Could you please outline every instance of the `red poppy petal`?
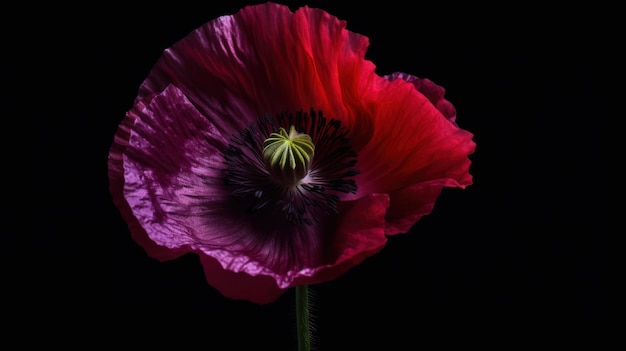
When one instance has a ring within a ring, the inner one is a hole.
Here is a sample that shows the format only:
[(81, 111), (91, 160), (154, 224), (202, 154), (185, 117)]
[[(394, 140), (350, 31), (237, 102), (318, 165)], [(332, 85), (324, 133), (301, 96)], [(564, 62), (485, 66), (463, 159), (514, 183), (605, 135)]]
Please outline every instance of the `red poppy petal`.
[(453, 104), (444, 98), (445, 94), (445, 89), (426, 78), (421, 78), (401, 72), (396, 72), (390, 75), (384, 76), (391, 81), (398, 79), (402, 79), (414, 85), (417, 90), (429, 99), (429, 100), (449, 121), (455, 123), (456, 117), (456, 110)]
[(468, 172), (470, 162), (468, 156), (474, 151), (475, 145), (472, 139), (472, 134), (459, 128), (444, 117), (430, 102), (426, 97), (414, 89), (413, 85), (400, 80), (395, 80), (386, 88), (378, 91), (375, 98), (381, 101), (373, 106), (372, 117), (377, 128), (365, 148), (359, 151), (359, 162), (357, 166), (362, 172), (357, 179), (360, 193), (389, 193), (422, 182), (440, 179), (452, 179), (463, 187), (471, 183), (471, 177)]
[[(287, 6), (270, 3), (244, 8), (232, 16), (223, 16), (202, 26), (164, 52), (140, 88), (137, 99), (141, 100), (164, 89), (170, 83), (180, 88), (199, 111), (212, 121), (221, 121), (216, 127), (225, 135), (235, 134), (253, 119), (267, 113), (293, 112), (302, 109), (314, 108), (323, 110), (328, 117), (345, 120), (358, 117), (359, 92), (364, 82), (371, 80), (374, 75), (374, 64), (363, 59), (369, 42), (366, 37), (347, 31), (345, 22), (319, 9), (303, 7), (292, 13)], [(354, 133), (365, 133), (369, 128), (363, 127)]]

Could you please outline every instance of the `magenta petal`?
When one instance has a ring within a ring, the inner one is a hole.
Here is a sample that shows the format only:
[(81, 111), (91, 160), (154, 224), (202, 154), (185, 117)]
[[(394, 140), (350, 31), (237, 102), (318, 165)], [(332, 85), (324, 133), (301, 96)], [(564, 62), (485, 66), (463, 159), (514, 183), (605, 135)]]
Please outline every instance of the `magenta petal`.
[(164, 261), (176, 258), (187, 252), (183, 249), (172, 249), (161, 246), (152, 241), (133, 213), (124, 195), (125, 180), (124, 177), (124, 153), (129, 145), (131, 129), (137, 117), (146, 106), (141, 102), (138, 102), (131, 111), (127, 113), (126, 117), (119, 126), (114, 138), (114, 141), (110, 150), (108, 160), (108, 167), (109, 187), (113, 202), (118, 208), (122, 217), (128, 225), (132, 238), (152, 257), (161, 261)]
[[(311, 271), (312, 267), (323, 264), (321, 251), (325, 236), (317, 225), (287, 227), (281, 214), (280, 221), (248, 213), (231, 196), (232, 189), (225, 186), (223, 174), (225, 141), (212, 125), (196, 110), (179, 89), (170, 85), (147, 104), (129, 114), (111, 156), (111, 170), (113, 179), (120, 183), (119, 171), (123, 168), (123, 194), (134, 237), (150, 255), (160, 259), (168, 259), (186, 252), (198, 253), (213, 276), (242, 276), (244, 286), (246, 281), (272, 281), (271, 290), (284, 289), (292, 285), (296, 277)], [(225, 288), (224, 294), (233, 298), (240, 297), (252, 300), (258, 299), (256, 290), (232, 291)], [(215, 272), (215, 262), (227, 272)], [(118, 185), (113, 191), (121, 190)]]
[[(189, 222), (196, 219), (189, 210), (200, 201), (199, 197), (218, 198), (225, 195), (219, 193), (220, 187), (210, 186), (220, 183), (219, 168), (222, 161), (220, 149), (224, 146), (224, 141), (207, 120), (200, 115), (177, 88), (170, 86), (152, 100), (142, 111), (138, 111), (131, 130), (128, 145), (124, 153), (124, 195), (135, 216), (152, 241), (171, 249), (179, 249), (196, 243), (192, 232), (189, 228)], [(187, 216), (190, 220), (182, 222), (178, 220), (178, 216)]]

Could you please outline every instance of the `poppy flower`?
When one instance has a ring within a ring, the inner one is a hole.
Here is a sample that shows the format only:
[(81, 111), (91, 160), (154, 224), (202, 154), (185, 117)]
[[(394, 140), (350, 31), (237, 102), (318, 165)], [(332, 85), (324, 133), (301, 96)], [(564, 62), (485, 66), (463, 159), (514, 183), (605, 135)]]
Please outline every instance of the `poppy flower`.
[(444, 97), (444, 90), (429, 80), (402, 73), (381, 76), (375, 73), (375, 65), (365, 58), (369, 38), (346, 29), (346, 23), (320, 9), (305, 7), (292, 11), (284, 5), (269, 3), (242, 8), (239, 12), (210, 21), (164, 51), (140, 87), (137, 98), (117, 129), (108, 159), (110, 192), (135, 241), (153, 258), (164, 261), (190, 253), (198, 254), (208, 282), (228, 298), (243, 299), (261, 304), (274, 301), (289, 287), (314, 284), (335, 279), (384, 247), (388, 236), (406, 232), (423, 216), (430, 213), (443, 187), (464, 188), (472, 183), (469, 156), (475, 148), (471, 133), (458, 127), (455, 108)]

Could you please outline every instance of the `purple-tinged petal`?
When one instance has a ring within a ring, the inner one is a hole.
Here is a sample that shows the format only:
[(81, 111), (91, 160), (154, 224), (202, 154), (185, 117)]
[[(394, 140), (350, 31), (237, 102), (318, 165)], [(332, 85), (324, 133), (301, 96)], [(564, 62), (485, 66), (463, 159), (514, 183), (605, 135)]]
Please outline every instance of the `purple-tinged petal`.
[(256, 303), (262, 304), (274, 301), (289, 287), (300, 285), (307, 285), (319, 283), (337, 278), (354, 266), (360, 263), (366, 258), (379, 252), (384, 246), (386, 242), (384, 227), (386, 210), (389, 205), (389, 198), (385, 195), (372, 195), (358, 200), (341, 203), (343, 216), (341, 221), (328, 226), (330, 236), (326, 242), (324, 259), (314, 265), (286, 274), (290, 279), (277, 282), (276, 277), (272, 278), (266, 275), (253, 275), (240, 271), (234, 271), (229, 267), (224, 267), (218, 260), (206, 255), (201, 255), (201, 259), (208, 282), (219, 290), (226, 296), (237, 299), (246, 299)]
[(205, 118), (199, 115), (178, 89), (171, 86), (151, 100), (148, 105), (140, 103), (129, 113), (121, 125), (111, 150), (109, 159), (112, 195), (122, 207), (122, 212), (129, 225), (133, 238), (143, 246), (151, 256), (161, 260), (170, 259), (189, 251), (188, 245), (192, 243), (191, 235), (182, 224), (172, 220), (172, 214), (181, 211), (176, 206), (185, 207), (188, 203), (198, 202), (197, 197), (216, 187), (205, 187), (207, 183), (220, 181), (218, 175), (221, 158), (220, 150), (225, 142)]
[[(322, 250), (328, 239), (323, 228), (318, 225), (288, 226), (281, 213), (278, 218), (249, 213), (244, 205), (233, 199), (223, 177), (223, 152), (226, 142), (213, 125), (196, 110), (179, 89), (169, 86), (140, 111), (135, 111), (132, 127), (128, 132), (128, 142), (122, 154), (122, 163), (124, 171), (124, 197), (137, 221), (140, 234), (144, 233), (158, 246), (147, 249), (150, 254), (158, 255), (161, 251), (151, 252), (164, 247), (177, 253), (192, 252), (199, 254), (208, 271), (213, 271), (215, 261), (224, 269), (239, 276), (250, 277), (251, 281), (272, 279), (277, 289), (284, 289), (292, 285), (297, 277), (326, 262)], [(225, 289), (224, 294), (240, 296), (216, 283), (217, 288)], [(239, 292), (255, 300), (254, 292)], [(113, 170), (119, 167), (119, 162), (114, 164)]]

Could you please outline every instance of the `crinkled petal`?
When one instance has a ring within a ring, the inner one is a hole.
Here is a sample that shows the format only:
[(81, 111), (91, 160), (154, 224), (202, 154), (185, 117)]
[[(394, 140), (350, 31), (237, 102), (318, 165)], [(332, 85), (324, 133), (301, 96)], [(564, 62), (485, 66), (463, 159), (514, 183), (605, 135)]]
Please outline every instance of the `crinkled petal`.
[(117, 134), (109, 157), (112, 196), (123, 204), (125, 218), (130, 218), (129, 226), (134, 238), (154, 257), (160, 259), (169, 259), (189, 251), (194, 242), (193, 231), (189, 229), (197, 218), (189, 216), (189, 222), (180, 222), (175, 216), (185, 216), (190, 207), (200, 201), (198, 197), (215, 198), (224, 198), (224, 194), (220, 193), (220, 187), (212, 186), (220, 182), (221, 151), (225, 141), (206, 119), (200, 115), (176, 87), (170, 86), (151, 100), (147, 105), (140, 103), (127, 115)]
[[(124, 124), (124, 138), (111, 149), (119, 150), (111, 155), (111, 169), (116, 178), (120, 176), (118, 172), (123, 169), (123, 197), (134, 225), (130, 227), (134, 236), (150, 255), (160, 259), (168, 259), (187, 252), (199, 254), (212, 284), (228, 297), (261, 301), (265, 300), (263, 289), (245, 289), (240, 291), (236, 287), (246, 285), (245, 281), (262, 282), (270, 296), (293, 285), (295, 279), (302, 275), (309, 275), (314, 266), (333, 264), (336, 255), (326, 255), (322, 252), (329, 243), (325, 231), (334, 228), (319, 228), (323, 225), (287, 226), (281, 214), (281, 221), (273, 221), (261, 215), (250, 214), (244, 204), (233, 200), (223, 178), (223, 150), (226, 142), (213, 125), (196, 110), (179, 89), (171, 85), (153, 98), (140, 110), (133, 110), (132, 116)], [(242, 282), (229, 282), (224, 286), (215, 280), (231, 273)], [(215, 273), (217, 263), (224, 272)]]
[(145, 230), (134, 215), (124, 195), (125, 180), (124, 177), (124, 153), (128, 147), (131, 130), (138, 115), (145, 106), (140, 100), (131, 111), (129, 111), (116, 132), (113, 143), (108, 156), (108, 167), (109, 187), (113, 202), (118, 208), (123, 218), (128, 226), (132, 237), (150, 256), (162, 261), (173, 259), (183, 255), (186, 251), (182, 249), (173, 249), (161, 246), (157, 244), (149, 238)]
[[(315, 241), (309, 241), (291, 247), (302, 248), (302, 252), (286, 252), (289, 248), (280, 247), (286, 242), (273, 239), (295, 234), (262, 218), (248, 215), (245, 209), (232, 199), (223, 179), (223, 149), (227, 143), (212, 125), (195, 108), (177, 87), (169, 86), (140, 111), (136, 112), (123, 155), (124, 185), (124, 197), (134, 216), (152, 242), (175, 251), (195, 252), (216, 258), (225, 269), (256, 275), (262, 274), (284, 279), (278, 272), (282, 274), (310, 255), (316, 256)], [(304, 227), (303, 232), (297, 234), (301, 239), (314, 236), (313, 228)], [(240, 220), (242, 216), (248, 216), (245, 221)]]
[[(202, 26), (164, 52), (141, 86), (137, 99), (142, 100), (162, 90), (169, 84), (178, 86), (199, 111), (210, 120), (219, 121), (216, 127), (225, 135), (235, 134), (258, 116), (313, 108), (324, 111), (327, 116), (352, 122), (358, 118), (359, 91), (364, 81), (372, 80), (375, 75), (373, 63), (363, 60), (368, 43), (368, 38), (345, 30), (346, 23), (319, 9), (303, 7), (292, 13), (287, 6), (270, 3), (260, 5), (248, 6), (233, 15), (221, 17)], [(371, 132), (369, 124), (365, 124), (353, 133), (367, 134)]]

